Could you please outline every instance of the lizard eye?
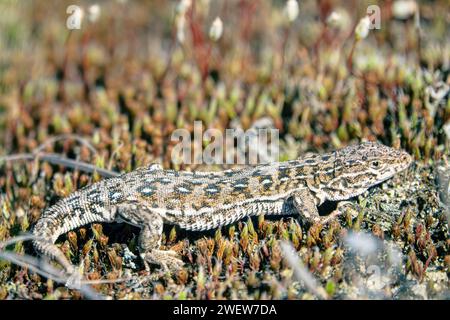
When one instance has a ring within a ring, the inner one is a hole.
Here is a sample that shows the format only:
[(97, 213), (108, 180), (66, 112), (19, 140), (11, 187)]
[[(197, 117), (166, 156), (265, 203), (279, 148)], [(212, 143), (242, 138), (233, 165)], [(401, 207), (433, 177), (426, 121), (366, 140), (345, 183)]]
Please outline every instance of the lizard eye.
[(379, 162), (377, 161), (373, 161), (372, 160), (371, 165), (373, 168), (378, 168), (379, 166)]

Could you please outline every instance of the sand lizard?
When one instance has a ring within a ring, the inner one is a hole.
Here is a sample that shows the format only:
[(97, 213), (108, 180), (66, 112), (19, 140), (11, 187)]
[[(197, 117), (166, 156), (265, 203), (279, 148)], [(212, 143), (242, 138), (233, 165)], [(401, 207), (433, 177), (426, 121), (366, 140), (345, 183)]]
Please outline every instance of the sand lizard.
[(164, 224), (173, 224), (187, 230), (206, 230), (220, 227), (249, 216), (264, 214), (269, 215), (290, 215), (296, 213), (310, 221), (321, 221), (317, 207), (326, 200), (336, 201), (345, 200), (361, 194), (371, 187), (382, 182), (408, 167), (412, 161), (411, 155), (403, 151), (391, 148), (375, 142), (366, 142), (359, 145), (346, 147), (327, 154), (312, 154), (291, 161), (253, 166), (218, 172), (193, 172), (164, 170), (158, 165), (152, 165), (112, 178), (103, 180), (77, 191), (45, 210), (33, 229), (33, 234), (41, 239), (34, 241), (35, 248), (59, 261), (69, 272), (73, 271), (71, 265), (54, 243), (61, 234), (93, 222), (125, 222), (141, 227), (138, 243), (140, 255), (147, 270), (150, 263), (157, 264), (166, 269), (179, 269), (183, 264), (174, 251), (159, 250)]

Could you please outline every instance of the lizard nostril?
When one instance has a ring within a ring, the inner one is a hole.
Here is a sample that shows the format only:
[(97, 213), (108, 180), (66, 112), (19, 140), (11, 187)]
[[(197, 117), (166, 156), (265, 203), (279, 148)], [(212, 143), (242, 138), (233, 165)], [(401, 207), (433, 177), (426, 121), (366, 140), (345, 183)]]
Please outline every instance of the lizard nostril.
[(403, 154), (400, 159), (401, 159), (402, 164), (403, 163), (410, 164), (412, 161), (412, 157), (408, 154)]

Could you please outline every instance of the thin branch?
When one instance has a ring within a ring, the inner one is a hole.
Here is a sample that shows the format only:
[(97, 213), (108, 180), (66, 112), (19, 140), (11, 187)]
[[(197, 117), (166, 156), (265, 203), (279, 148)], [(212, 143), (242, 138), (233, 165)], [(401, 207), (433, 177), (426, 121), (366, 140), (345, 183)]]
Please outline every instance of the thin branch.
[(107, 178), (119, 176), (120, 173), (113, 171), (101, 168), (85, 162), (75, 160), (52, 153), (41, 153), (37, 154), (27, 153), (22, 154), (17, 154), (0, 157), (0, 162), (8, 162), (20, 160), (35, 160), (35, 159), (48, 162), (52, 164), (65, 166), (73, 169), (77, 169), (88, 173), (92, 173), (96, 172), (102, 176)]
[(49, 145), (62, 140), (66, 140), (70, 139), (71, 140), (75, 140), (80, 143), (88, 147), (93, 154), (97, 154), (98, 153), (94, 146), (87, 140), (80, 136), (73, 134), (61, 134), (63, 135), (58, 135), (54, 137), (50, 138), (38, 146), (33, 152), (34, 153), (38, 153), (44, 149)]
[[(38, 237), (29, 234), (25, 234), (0, 242), (0, 258), (27, 269), (44, 277), (60, 283), (68, 284), (71, 279), (65, 274), (63, 270), (54, 267), (44, 260), (33, 257), (29, 255), (19, 255), (15, 253), (2, 250), (4, 248), (9, 245), (13, 244), (17, 242), (37, 239)], [(79, 290), (86, 298), (98, 300), (101, 299), (105, 299), (106, 297), (95, 292), (89, 285), (98, 284), (105, 284), (118, 283), (134, 279), (132, 278), (105, 279), (91, 280), (83, 280), (81, 279), (75, 283), (78, 287), (69, 286), (69, 288)]]
[(288, 264), (293, 270), (295, 278), (299, 281), (303, 282), (307, 289), (316, 296), (322, 299), (328, 299), (328, 296), (326, 292), (323, 287), (318, 284), (316, 280), (313, 276), (307, 269), (301, 261), (298, 256), (294, 248), (291, 243), (286, 241), (283, 241), (280, 243), (283, 256)]
[(106, 178), (118, 176), (119, 173), (109, 170), (100, 168), (88, 163), (64, 157), (54, 153), (42, 153), (41, 151), (45, 149), (49, 145), (58, 141), (70, 139), (75, 140), (88, 147), (93, 154), (97, 154), (97, 151), (91, 143), (85, 139), (77, 135), (71, 134), (63, 134), (50, 138), (41, 144), (31, 153), (23, 153), (4, 156), (0, 157), (0, 162), (8, 162), (20, 160), (36, 160), (46, 161), (53, 164), (60, 165), (90, 173), (96, 172)]

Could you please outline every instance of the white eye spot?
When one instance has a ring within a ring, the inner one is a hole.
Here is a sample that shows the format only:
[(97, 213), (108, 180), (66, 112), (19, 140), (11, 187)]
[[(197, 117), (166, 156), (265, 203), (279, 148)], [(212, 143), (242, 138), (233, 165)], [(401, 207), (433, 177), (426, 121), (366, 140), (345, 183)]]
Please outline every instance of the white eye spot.
[(281, 182), (285, 182), (289, 180), (289, 178), (288, 177), (284, 177), (280, 179)]
[(112, 194), (111, 198), (114, 200), (115, 200), (119, 199), (122, 195), (122, 193), (118, 192), (116, 192)]
[(235, 185), (235, 188), (243, 188), (248, 187), (244, 184), (239, 184)]
[(207, 188), (209, 189), (204, 189), (208, 192), (212, 193), (216, 193), (219, 191), (217, 189), (211, 188)]
[(154, 190), (151, 188), (150, 188), (146, 187), (148, 188), (144, 188), (140, 191), (145, 194), (152, 193)]
[(267, 179), (263, 180), (262, 184), (264, 185), (269, 184), (273, 183), (272, 182), (270, 179)]
[(151, 164), (148, 168), (148, 169), (150, 172), (155, 171), (163, 170), (162, 166), (159, 164)]
[(177, 190), (183, 193), (190, 193), (190, 190), (183, 187), (178, 187)]

